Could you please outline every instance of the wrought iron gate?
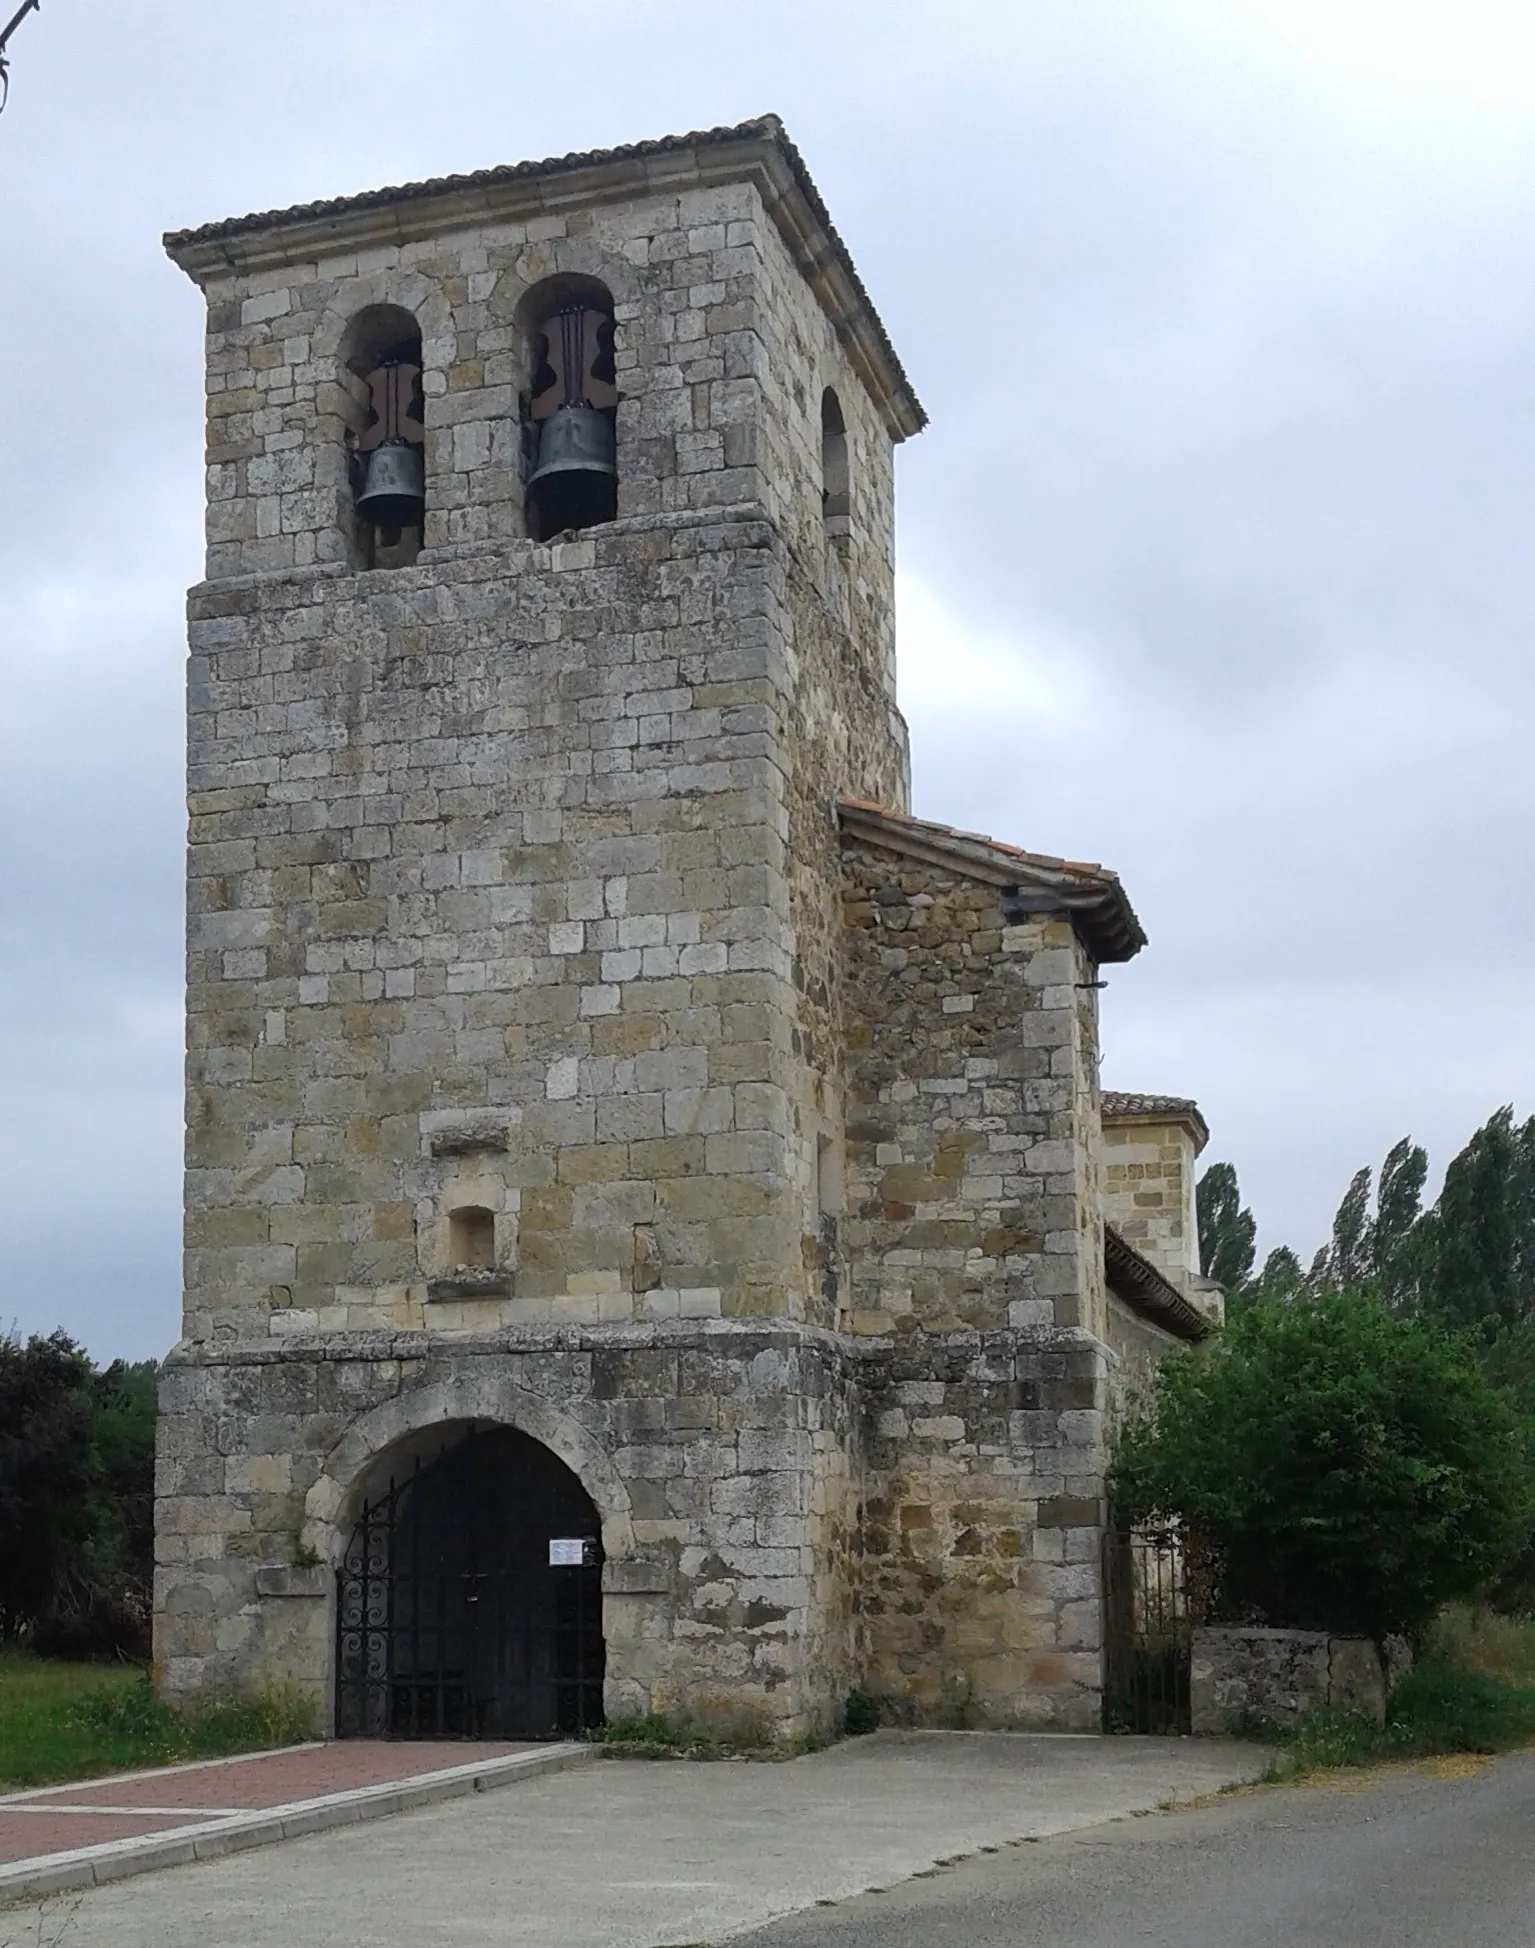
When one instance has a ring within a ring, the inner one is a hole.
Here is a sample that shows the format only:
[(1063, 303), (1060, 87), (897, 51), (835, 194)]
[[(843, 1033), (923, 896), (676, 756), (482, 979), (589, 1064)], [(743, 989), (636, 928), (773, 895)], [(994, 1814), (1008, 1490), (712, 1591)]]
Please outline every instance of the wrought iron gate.
[(1104, 1532), (1102, 1562), (1104, 1653), (1103, 1726), (1113, 1732), (1176, 1734), (1190, 1731), (1189, 1687), (1194, 1611), (1189, 1541), (1181, 1529), (1169, 1527)]
[(518, 1431), (502, 1428), (467, 1434), (365, 1503), (338, 1573), (336, 1730), (339, 1737), (436, 1738), (536, 1738), (568, 1736), (602, 1721), (603, 1656), (600, 1519), (576, 1476), (550, 1450)]

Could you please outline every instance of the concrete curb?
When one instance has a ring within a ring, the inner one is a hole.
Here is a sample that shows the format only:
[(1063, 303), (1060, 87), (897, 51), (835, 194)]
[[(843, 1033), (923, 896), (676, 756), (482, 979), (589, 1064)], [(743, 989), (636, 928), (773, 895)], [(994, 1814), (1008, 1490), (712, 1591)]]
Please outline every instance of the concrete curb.
[(439, 1770), (410, 1778), (242, 1813), (169, 1830), (0, 1866), (0, 1906), (40, 1900), (169, 1867), (203, 1861), (402, 1812), (591, 1763), (603, 1755), (600, 1746), (568, 1743)]

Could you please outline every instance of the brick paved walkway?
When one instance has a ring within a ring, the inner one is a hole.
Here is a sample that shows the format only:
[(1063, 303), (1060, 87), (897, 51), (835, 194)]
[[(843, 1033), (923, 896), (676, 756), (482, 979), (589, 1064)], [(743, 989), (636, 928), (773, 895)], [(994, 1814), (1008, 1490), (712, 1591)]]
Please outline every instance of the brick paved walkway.
[(536, 1748), (514, 1743), (340, 1741), (105, 1778), (97, 1781), (0, 1796), (0, 1864), (11, 1865), (120, 1840), (194, 1832), (233, 1815), (315, 1802), (367, 1788), (411, 1781), (432, 1774)]

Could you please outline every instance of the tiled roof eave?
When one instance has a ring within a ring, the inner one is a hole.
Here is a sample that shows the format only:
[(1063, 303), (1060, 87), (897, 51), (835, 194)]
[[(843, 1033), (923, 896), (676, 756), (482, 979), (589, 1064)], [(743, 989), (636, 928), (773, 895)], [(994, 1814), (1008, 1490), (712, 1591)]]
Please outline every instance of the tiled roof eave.
[(1145, 945), (1145, 935), (1117, 876), (1101, 867), (1027, 852), (978, 834), (965, 833), (857, 799), (842, 798), (837, 806), (842, 835), (1005, 889), (1018, 889), (1033, 899), (1036, 911), (1056, 913), (1070, 920), (1097, 963), (1127, 962)]
[(1111, 1291), (1147, 1322), (1186, 1342), (1197, 1343), (1210, 1335), (1212, 1325), (1154, 1265), (1131, 1247), (1112, 1226), (1104, 1225), (1104, 1260), (1106, 1281)]
[(1104, 1125), (1155, 1124), (1180, 1123), (1188, 1129), (1194, 1140), (1197, 1154), (1208, 1145), (1210, 1131), (1196, 1101), (1190, 1099), (1123, 1091), (1104, 1091), (1101, 1100), (1101, 1112)]

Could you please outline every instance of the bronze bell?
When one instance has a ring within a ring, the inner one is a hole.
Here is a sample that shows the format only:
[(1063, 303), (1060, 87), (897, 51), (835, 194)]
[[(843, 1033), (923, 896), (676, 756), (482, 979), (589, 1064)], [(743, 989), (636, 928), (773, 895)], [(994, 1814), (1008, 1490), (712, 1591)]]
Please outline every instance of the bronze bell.
[(357, 512), (378, 528), (395, 529), (419, 526), (424, 518), (425, 502), (423, 457), (420, 448), (405, 439), (396, 437), (384, 440), (368, 454), (363, 484), (355, 499)]
[(616, 436), (612, 413), (578, 402), (563, 404), (542, 422), (537, 468), (529, 480), (529, 488), (545, 536), (613, 519), (616, 512)]

